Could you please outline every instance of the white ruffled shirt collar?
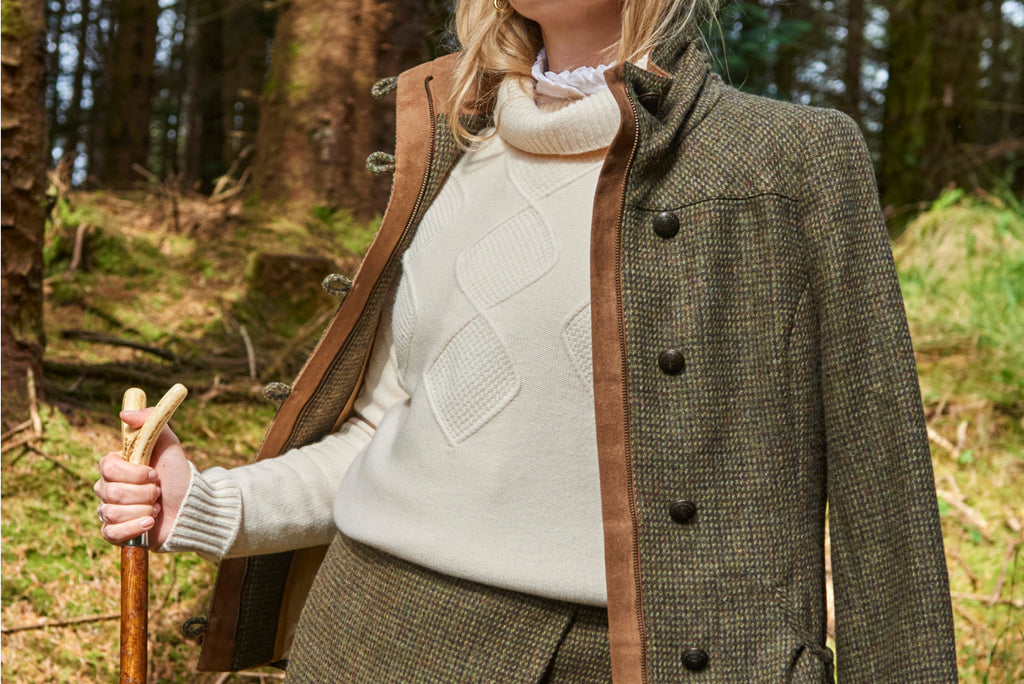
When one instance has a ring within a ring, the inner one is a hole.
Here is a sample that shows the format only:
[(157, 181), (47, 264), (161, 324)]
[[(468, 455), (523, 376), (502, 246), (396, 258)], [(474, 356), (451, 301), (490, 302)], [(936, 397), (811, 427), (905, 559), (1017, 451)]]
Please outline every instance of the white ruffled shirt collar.
[(557, 72), (547, 70), (547, 57), (545, 49), (542, 47), (532, 68), (532, 74), (536, 82), (536, 91), (539, 102), (555, 100), (578, 100), (607, 88), (604, 72), (614, 64), (605, 64), (595, 67), (585, 66), (574, 69)]

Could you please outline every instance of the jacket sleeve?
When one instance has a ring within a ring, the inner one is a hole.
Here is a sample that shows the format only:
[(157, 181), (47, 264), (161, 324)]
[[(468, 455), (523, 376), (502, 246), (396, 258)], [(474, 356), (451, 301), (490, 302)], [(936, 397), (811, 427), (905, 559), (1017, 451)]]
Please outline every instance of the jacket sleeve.
[(835, 111), (822, 112), (805, 150), (805, 192), (812, 295), (817, 306), (821, 351), (821, 385), (825, 431), (827, 484), (835, 606), (837, 673), (840, 682), (957, 682), (951, 605), (936, 495), (915, 364), (900, 290), (867, 149), (854, 121)]

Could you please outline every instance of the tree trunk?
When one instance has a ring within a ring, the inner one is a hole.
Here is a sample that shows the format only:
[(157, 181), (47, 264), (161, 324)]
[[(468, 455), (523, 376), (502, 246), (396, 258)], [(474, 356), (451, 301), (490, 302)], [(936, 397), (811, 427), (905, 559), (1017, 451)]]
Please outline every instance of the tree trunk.
[(53, 135), (60, 130), (60, 124), (58, 118), (59, 104), (62, 99), (57, 88), (57, 83), (61, 70), (61, 62), (62, 44), (61, 37), (63, 33), (66, 14), (66, 4), (65, 0), (60, 0), (46, 7), (46, 21), (47, 41), (53, 44), (53, 49), (47, 49), (45, 55), (46, 86), (45, 97), (45, 104), (48, 123), (48, 129)]
[(782, 3), (777, 8), (780, 21), (797, 21), (806, 22), (814, 27), (793, 44), (783, 44), (778, 47), (773, 66), (773, 77), (776, 87), (777, 97), (785, 101), (799, 101), (799, 91), (800, 84), (797, 78), (797, 72), (816, 48), (814, 35), (821, 30), (816, 24), (817, 15), (814, 8), (803, 2)]
[(935, 26), (940, 29), (935, 36), (934, 55), (931, 66), (931, 123), (926, 128), (926, 140), (923, 158), (926, 200), (938, 194), (943, 186), (951, 182), (970, 187), (978, 185), (975, 169), (979, 162), (972, 158), (966, 146), (977, 141), (977, 113), (981, 42), (980, 0), (945, 0), (937, 4), (938, 17)]
[(77, 52), (72, 82), (72, 89), (64, 127), (66, 134), (63, 147), (65, 155), (76, 155), (78, 151), (78, 146), (82, 139), (82, 132), (83, 120), (81, 103), (84, 91), (84, 83), (87, 66), (87, 42), (90, 7), (90, 0), (81, 0), (79, 16), (79, 22), (76, 27), (76, 48)]
[(266, 61), (269, 43), (273, 35), (273, 16), (256, 3), (246, 3), (227, 8), (226, 22), (233, 29), (224, 36), (223, 96), (226, 109), (225, 123), (227, 148), (224, 159), (230, 165), (255, 142), (259, 119), (259, 100), (267, 70)]
[(864, 31), (865, 9), (864, 0), (848, 0), (846, 25), (847, 35), (844, 63), (843, 83), (845, 87), (842, 102), (842, 110), (860, 123), (861, 119), (860, 104), (862, 98), (861, 73), (864, 50)]
[(2, 357), (1, 361), (3, 418), (8, 424), (24, 421), (27, 402), (26, 377), (30, 368), (37, 380), (41, 378), (41, 362), (45, 344), (42, 304), (44, 202), (47, 149), (44, 102), (45, 78), (45, 21), (43, 0), (4, 0), (2, 33), (3, 41), (2, 68), (2, 220)]
[(200, 192), (208, 193), (212, 190), (215, 180), (225, 172), (225, 113), (223, 97), (224, 35), (223, 3), (219, 0), (197, 0), (198, 34), (195, 72), (198, 82), (195, 90), (196, 100), (191, 130), (196, 146), (192, 169), (198, 172)]
[(97, 166), (96, 173), (101, 183), (116, 187), (130, 187), (140, 180), (139, 174), (132, 169), (134, 164), (146, 165), (150, 143), (150, 124), (154, 86), (154, 63), (159, 6), (157, 0), (121, 0), (113, 5), (114, 26), (105, 71), (107, 82), (105, 93), (107, 100), (103, 124), (104, 152), (101, 166)]
[(900, 207), (926, 199), (921, 174), (929, 121), (928, 113), (931, 89), (930, 79), (932, 71), (932, 14), (931, 3), (914, 0), (889, 0), (888, 50), (888, 74), (881, 140), (881, 156), (878, 173), (883, 204), (894, 207)]
[(375, 103), (368, 94), (376, 78), (392, 75), (426, 57), (425, 4), (418, 0), (293, 0), (277, 19), (271, 65), (261, 105), (254, 174), (255, 190), (262, 199), (345, 208), (364, 218), (380, 211), (386, 202), (390, 178), (371, 178), (365, 171), (365, 158), (386, 140), (385, 148), (393, 148), (393, 102)]

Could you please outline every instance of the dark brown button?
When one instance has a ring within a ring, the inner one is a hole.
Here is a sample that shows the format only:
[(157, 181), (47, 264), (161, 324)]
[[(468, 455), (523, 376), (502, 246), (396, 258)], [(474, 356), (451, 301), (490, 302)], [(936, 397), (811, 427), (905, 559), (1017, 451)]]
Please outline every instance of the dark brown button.
[(653, 228), (655, 233), (660, 237), (664, 239), (670, 239), (678, 233), (680, 226), (678, 217), (673, 212), (661, 212), (653, 219)]
[(693, 518), (697, 509), (695, 504), (686, 500), (680, 500), (672, 504), (669, 509), (670, 515), (673, 521), (681, 525), (689, 523)]
[(685, 370), (685, 360), (682, 351), (677, 348), (669, 348), (660, 353), (658, 359), (659, 367), (665, 374), (674, 375), (681, 373)]
[(707, 666), (709, 658), (706, 652), (698, 648), (689, 648), (682, 653), (682, 664), (687, 670), (694, 671), (698, 671), (703, 669)]

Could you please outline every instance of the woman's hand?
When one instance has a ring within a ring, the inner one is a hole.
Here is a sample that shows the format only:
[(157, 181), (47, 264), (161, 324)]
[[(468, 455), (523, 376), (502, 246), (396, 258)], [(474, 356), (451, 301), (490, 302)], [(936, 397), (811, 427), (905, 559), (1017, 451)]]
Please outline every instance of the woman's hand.
[[(136, 537), (143, 532), (150, 531), (150, 546), (160, 547), (168, 537), (190, 483), (191, 470), (179, 440), (168, 427), (164, 427), (155, 444), (149, 466), (135, 465), (123, 460), (121, 452), (110, 452), (100, 460), (100, 478), (93, 488), (101, 502), (98, 510), (104, 539), (113, 544), (120, 544)], [(122, 421), (134, 428), (140, 428), (152, 409), (140, 411), (122, 411), (120, 415)]]

